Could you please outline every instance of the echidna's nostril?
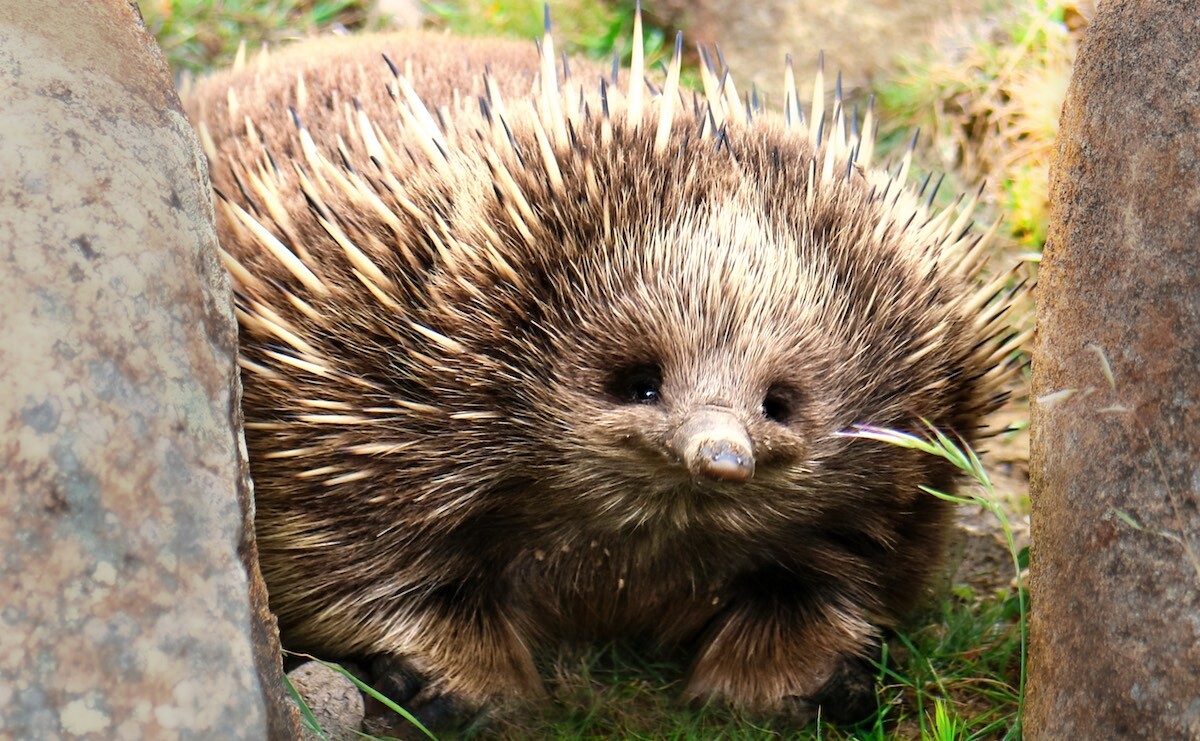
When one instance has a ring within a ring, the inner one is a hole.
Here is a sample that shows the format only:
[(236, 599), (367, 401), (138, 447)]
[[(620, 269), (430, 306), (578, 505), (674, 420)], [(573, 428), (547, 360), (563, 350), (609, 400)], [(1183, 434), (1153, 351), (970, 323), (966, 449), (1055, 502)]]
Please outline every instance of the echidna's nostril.
[(728, 440), (709, 440), (701, 444), (697, 452), (697, 472), (714, 479), (737, 482), (749, 480), (754, 474), (754, 458), (748, 450)]
[(746, 481), (752, 477), (755, 465), (753, 446), (743, 423), (731, 410), (717, 407), (701, 407), (688, 414), (679, 425), (668, 445), (693, 476), (725, 481), (737, 482)]

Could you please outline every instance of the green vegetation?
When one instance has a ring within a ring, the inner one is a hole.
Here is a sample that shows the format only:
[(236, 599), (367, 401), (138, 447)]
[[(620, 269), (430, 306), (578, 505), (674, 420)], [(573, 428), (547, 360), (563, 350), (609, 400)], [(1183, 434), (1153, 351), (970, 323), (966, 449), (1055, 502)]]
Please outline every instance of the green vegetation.
[(925, 141), (925, 160), (967, 183), (985, 180), (1010, 237), (1024, 249), (1039, 252), (1045, 240), (1048, 200), (1048, 171), (1062, 103), (1084, 20), (1076, 0), (1017, 0), (998, 10), (995, 25), (963, 30), (968, 37), (953, 44), (904, 61), (898, 75), (878, 90), (882, 120), (905, 131), (919, 126)]
[[(594, 0), (564, 0), (551, 3), (553, 29), (556, 40), (566, 44), (565, 48), (568, 53), (604, 59), (610, 58), (614, 52), (628, 52), (628, 40), (632, 34), (634, 15), (632, 3), (605, 3)], [(499, 35), (528, 39), (540, 38), (544, 29), (544, 0), (448, 0), (426, 3), (432, 24), (463, 35)], [(647, 55), (652, 59), (663, 49), (663, 30), (648, 28), (646, 32)]]
[[(925, 493), (966, 506), (980, 506), (994, 516), (1000, 525), (1014, 568), (1015, 604), (1001, 605), (1000, 615), (991, 614), (996, 604), (978, 603), (979, 612), (960, 625), (952, 613), (945, 615), (941, 626), (948, 630), (956, 626), (965, 630), (968, 641), (976, 647), (969, 652), (952, 654), (949, 658), (954, 661), (960, 657), (991, 658), (977, 663), (968, 659), (964, 668), (977, 669), (987, 667), (985, 672), (970, 671), (954, 674), (961, 679), (968, 675), (985, 677), (983, 694), (999, 703), (1017, 705), (1011, 718), (1001, 718), (1002, 726), (1009, 727), (1006, 736), (1019, 737), (1020, 716), (1024, 698), (1027, 634), (1026, 594), (1022, 580), (1023, 569), (1027, 566), (1028, 550), (1017, 550), (1014, 534), (1006, 511), (980, 459), (970, 447), (956, 443), (940, 431), (930, 426), (927, 435), (922, 437), (892, 430), (864, 427), (858, 429), (853, 436), (871, 439), (941, 457), (951, 463), (976, 483), (977, 487), (958, 497), (923, 486)], [(1016, 634), (1019, 651), (1018, 677), (1015, 685), (1002, 679), (1011, 663), (1011, 637), (996, 643), (987, 632), (973, 632), (979, 628), (1006, 622), (1005, 617), (1016, 622)], [(987, 732), (998, 731), (989, 712), (974, 721), (988, 720)], [(933, 678), (944, 695), (948, 695), (945, 683), (934, 670)], [(928, 657), (939, 654), (939, 650), (927, 648), (914, 652)], [(902, 636), (901, 640), (910, 648), (916, 647)], [(927, 736), (922, 725), (922, 738)], [(999, 655), (991, 652), (999, 647)]]
[[(1045, 239), (1047, 170), (1060, 107), (1077, 41), (1079, 16), (1071, 0), (1015, 0), (998, 25), (974, 34), (950, 56), (930, 54), (904, 63), (900, 75), (880, 89), (881, 121), (922, 131), (924, 162), (948, 171), (948, 180), (964, 184), (988, 180), (991, 203), (1016, 244), (1037, 252)], [(818, 723), (793, 738), (842, 739), (922, 738), (939, 740), (1017, 738), (1022, 700), (1026, 603), (1020, 577), (1028, 553), (1017, 550), (1002, 502), (974, 454), (933, 431), (925, 439), (883, 430), (861, 430), (859, 434), (947, 457), (980, 485), (963, 506), (984, 508), (998, 518), (1014, 562), (1016, 580), (1002, 588), (977, 590), (959, 583), (941, 603), (890, 638), (879, 674), (882, 687), (877, 715), (852, 729)], [(762, 719), (746, 718), (724, 708), (688, 708), (675, 700), (682, 685), (683, 665), (678, 661), (653, 661), (631, 646), (605, 646), (546, 657), (542, 669), (553, 699), (537, 716), (514, 712), (500, 717), (490, 731), (512, 738), (768, 739), (782, 736)], [(175, 71), (199, 71), (229, 63), (242, 42), (250, 48), (342, 27), (355, 31), (385, 28), (387, 21), (369, 0), (143, 0), (141, 11)], [(553, 2), (555, 35), (570, 52), (601, 58), (625, 52), (632, 25), (631, 4), (581, 0)], [(426, 4), (429, 24), (464, 34), (504, 34), (531, 39), (542, 35), (542, 0), (441, 0)], [(663, 31), (647, 29), (650, 60), (663, 58)], [(884, 140), (907, 141), (908, 134), (884, 134)], [(966, 190), (951, 183), (942, 192)]]
[(209, 0), (142, 0), (140, 6), (147, 28), (156, 38), (174, 72), (197, 72), (230, 64), (243, 41), (249, 49), (256, 49), (264, 43), (272, 43), (338, 27), (354, 30), (369, 30), (383, 27), (384, 21), (375, 10), (372, 0), (226, 0), (214, 3)]

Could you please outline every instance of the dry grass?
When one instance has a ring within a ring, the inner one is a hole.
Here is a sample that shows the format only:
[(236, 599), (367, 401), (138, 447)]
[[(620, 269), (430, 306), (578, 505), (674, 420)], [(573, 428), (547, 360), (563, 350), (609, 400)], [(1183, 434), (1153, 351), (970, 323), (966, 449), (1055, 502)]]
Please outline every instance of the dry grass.
[(878, 93), (885, 112), (881, 118), (892, 125), (923, 130), (925, 159), (935, 168), (953, 174), (963, 183), (988, 181), (988, 191), (1012, 240), (1026, 250), (1038, 252), (1045, 240), (1048, 172), (1061, 108), (1078, 44), (1092, 10), (1089, 0), (1020, 0), (990, 24), (948, 31), (952, 36), (925, 55), (903, 61), (899, 74)]

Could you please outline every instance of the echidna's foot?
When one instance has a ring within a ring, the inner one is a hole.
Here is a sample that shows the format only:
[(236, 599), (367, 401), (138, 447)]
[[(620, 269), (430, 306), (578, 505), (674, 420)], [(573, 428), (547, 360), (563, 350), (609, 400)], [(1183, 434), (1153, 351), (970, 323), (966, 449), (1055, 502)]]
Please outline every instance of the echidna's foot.
[(419, 670), (413, 660), (403, 655), (378, 655), (371, 664), (374, 687), (384, 696), (409, 712), (423, 725), (432, 731), (446, 732), (468, 726), (480, 715), (483, 708), (482, 703), (470, 699), (463, 694), (447, 690), (426, 673)]
[(371, 674), (374, 681), (374, 687), (385, 697), (402, 706), (412, 700), (427, 682), (427, 678), (416, 669), (411, 661), (405, 657), (385, 654), (377, 656), (371, 664)]
[[(754, 714), (779, 717), (792, 725), (803, 725), (819, 718), (836, 724), (853, 724), (870, 716), (878, 708), (875, 665), (870, 659), (857, 655), (830, 656), (815, 664), (811, 661), (792, 665), (760, 666), (749, 660), (743, 668), (741, 676), (720, 678), (711, 676), (703, 679), (693, 675), (686, 694), (696, 700), (718, 700), (744, 709)], [(700, 689), (705, 684), (715, 689)]]
[(871, 656), (843, 656), (826, 683), (811, 695), (786, 697), (783, 702), (784, 712), (789, 718), (807, 722), (818, 717), (839, 724), (852, 724), (866, 719), (878, 709), (878, 694), (876, 682), (879, 649), (875, 648)]
[(875, 660), (881, 650), (876, 630), (848, 603), (807, 601), (780, 604), (777, 596), (756, 594), (727, 612), (712, 626), (695, 659), (684, 694), (694, 700), (723, 702), (755, 714), (785, 718), (792, 724), (802, 724), (819, 717), (838, 723), (853, 723), (869, 715), (876, 705)]

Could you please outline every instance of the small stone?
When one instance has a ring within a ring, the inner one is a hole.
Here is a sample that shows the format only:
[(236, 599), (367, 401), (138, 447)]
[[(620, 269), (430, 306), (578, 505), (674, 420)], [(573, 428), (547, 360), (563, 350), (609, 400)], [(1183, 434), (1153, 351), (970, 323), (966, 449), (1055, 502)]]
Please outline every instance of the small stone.
[[(317, 721), (318, 725), (330, 741), (350, 741), (358, 739), (365, 713), (365, 706), (361, 693), (352, 681), (334, 669), (315, 661), (305, 663), (288, 673), (288, 677), (297, 691), (309, 707)], [(304, 738), (315, 739), (316, 735), (306, 729)]]

